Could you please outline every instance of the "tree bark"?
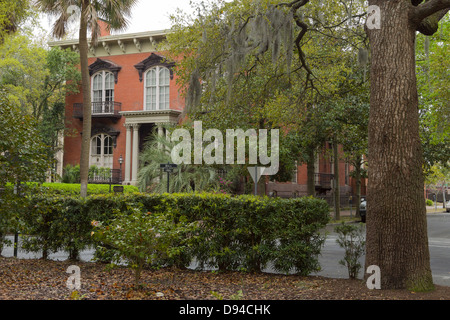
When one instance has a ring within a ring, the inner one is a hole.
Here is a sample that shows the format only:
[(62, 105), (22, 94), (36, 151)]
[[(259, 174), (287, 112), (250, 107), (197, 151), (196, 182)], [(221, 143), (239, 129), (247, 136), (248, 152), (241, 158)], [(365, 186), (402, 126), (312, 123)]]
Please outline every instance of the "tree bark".
[(356, 193), (354, 201), (354, 205), (356, 206), (356, 211), (355, 215), (356, 217), (360, 217), (360, 212), (361, 192), (361, 181), (362, 177), (361, 176), (361, 167), (362, 163), (361, 156), (356, 157), (355, 166), (355, 177), (356, 189)]
[(366, 267), (373, 265), (379, 266), (381, 271), (381, 289), (408, 289), (418, 291), (424, 291), (433, 289), (428, 242), (425, 200), (423, 194), (424, 180), (422, 170), (423, 159), (419, 133), (418, 100), (415, 69), (415, 27), (410, 21), (412, 7), (410, 1), (374, 1), (369, 1), (369, 5), (379, 5), (381, 13), (381, 29), (367, 29), (371, 48), (371, 88), (369, 130), (369, 176), (366, 229)]
[(334, 202), (335, 212), (335, 220), (340, 220), (340, 191), (339, 170), (339, 162), (338, 149), (338, 145), (336, 141), (333, 141), (333, 164), (334, 168), (333, 189)]
[(312, 146), (308, 151), (307, 172), (307, 192), (309, 196), (315, 196), (315, 150)]
[(88, 67), (88, 51), (87, 28), (87, 9), (88, 1), (84, 0), (82, 4), (79, 35), (79, 42), (80, 61), (82, 81), (83, 109), (83, 126), (81, 150), (80, 163), (80, 178), (81, 182), (80, 193), (81, 197), (86, 197), (87, 195), (88, 176), (89, 166), (90, 147), (91, 129), (91, 106), (90, 83), (90, 79)]

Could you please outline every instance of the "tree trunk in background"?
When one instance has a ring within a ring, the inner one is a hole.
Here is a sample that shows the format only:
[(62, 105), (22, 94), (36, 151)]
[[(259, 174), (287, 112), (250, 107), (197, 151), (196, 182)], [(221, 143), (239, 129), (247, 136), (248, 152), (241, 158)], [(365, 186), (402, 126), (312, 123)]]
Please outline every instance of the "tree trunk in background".
[(307, 190), (308, 196), (315, 196), (315, 152), (314, 148), (310, 148), (308, 151), (307, 172)]
[(80, 162), (80, 174), (81, 186), (80, 191), (81, 197), (86, 197), (87, 195), (88, 176), (89, 168), (90, 144), (91, 132), (91, 106), (90, 83), (90, 79), (88, 67), (88, 49), (87, 30), (86, 1), (82, 1), (82, 7), (80, 23), (79, 42), (80, 59), (82, 82), (83, 106), (83, 125), (82, 140)]
[(425, 201), (423, 193), (424, 182), (422, 170), (422, 152), (419, 134), (418, 103), (415, 68), (415, 27), (408, 21), (411, 5), (410, 1), (372, 1), (368, 4), (379, 5), (381, 13), (381, 29), (368, 29), (371, 51), (371, 87), (369, 133), (369, 170), (366, 246), (366, 268), (371, 265), (379, 265), (381, 273), (381, 289), (394, 289), (407, 288), (411, 290), (420, 291), (433, 289), (428, 243)]
[(356, 217), (360, 217), (360, 212), (361, 192), (361, 168), (362, 162), (361, 157), (358, 157), (358, 159), (355, 163), (355, 175), (356, 193), (355, 198), (353, 203), (356, 207), (356, 211), (355, 215)]
[(335, 212), (335, 218), (336, 220), (340, 220), (340, 191), (339, 170), (339, 163), (338, 150), (338, 146), (337, 142), (333, 142), (333, 164), (334, 168), (333, 189), (334, 202)]

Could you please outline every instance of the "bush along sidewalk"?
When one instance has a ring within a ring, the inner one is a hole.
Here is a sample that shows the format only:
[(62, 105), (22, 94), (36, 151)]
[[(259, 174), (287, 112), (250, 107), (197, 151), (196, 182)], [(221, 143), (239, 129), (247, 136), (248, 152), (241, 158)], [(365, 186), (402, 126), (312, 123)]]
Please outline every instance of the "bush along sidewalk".
[(148, 212), (144, 213), (137, 208), (133, 208), (130, 213), (120, 213), (107, 225), (95, 220), (91, 223), (94, 227), (94, 231), (91, 232), (91, 236), (102, 246), (106, 245), (115, 249), (110, 251), (111, 266), (126, 262), (128, 266), (134, 270), (135, 274), (135, 285), (138, 286), (142, 269), (147, 265), (157, 265), (164, 264), (171, 259), (176, 260), (183, 254), (195, 237), (196, 223), (187, 223), (184, 218), (175, 223), (171, 212)]
[(343, 221), (342, 224), (335, 227), (335, 232), (339, 235), (336, 241), (345, 251), (344, 258), (339, 261), (340, 264), (347, 267), (350, 280), (351, 279), (356, 279), (362, 267), (361, 263), (359, 261), (360, 257), (364, 254), (365, 250), (364, 224), (361, 223), (357, 225), (351, 224), (345, 224)]
[[(322, 200), (311, 198), (284, 199), (252, 196), (247, 195), (234, 197), (222, 194), (201, 193), (179, 194), (155, 194), (129, 193), (123, 194), (93, 195), (83, 199), (75, 196), (35, 194), (28, 197), (28, 208), (20, 217), (23, 222), (23, 234), (29, 234), (25, 246), (27, 250), (48, 252), (59, 250), (69, 251), (75, 259), (77, 252), (89, 247), (97, 248), (96, 254), (99, 259), (108, 262), (117, 262), (119, 258), (124, 259), (139, 272), (142, 265), (187, 267), (195, 259), (200, 268), (209, 267), (225, 270), (244, 270), (250, 272), (258, 272), (270, 262), (278, 272), (306, 274), (319, 270), (318, 255), (325, 239), (319, 232), (329, 221), (328, 205)], [(117, 226), (121, 227), (125, 232), (117, 232)]]

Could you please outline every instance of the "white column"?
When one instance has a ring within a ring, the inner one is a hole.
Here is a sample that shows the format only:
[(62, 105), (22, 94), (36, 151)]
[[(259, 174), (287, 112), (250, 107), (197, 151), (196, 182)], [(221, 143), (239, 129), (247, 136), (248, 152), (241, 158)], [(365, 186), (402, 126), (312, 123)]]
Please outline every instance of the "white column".
[(131, 184), (136, 185), (137, 185), (138, 176), (139, 162), (139, 130), (140, 124), (133, 124), (133, 146), (132, 155), (132, 177)]
[(126, 146), (125, 165), (125, 173), (124, 184), (126, 184), (130, 183), (131, 179), (130, 179), (131, 159), (131, 130), (132, 126), (129, 124), (125, 124), (126, 130)]

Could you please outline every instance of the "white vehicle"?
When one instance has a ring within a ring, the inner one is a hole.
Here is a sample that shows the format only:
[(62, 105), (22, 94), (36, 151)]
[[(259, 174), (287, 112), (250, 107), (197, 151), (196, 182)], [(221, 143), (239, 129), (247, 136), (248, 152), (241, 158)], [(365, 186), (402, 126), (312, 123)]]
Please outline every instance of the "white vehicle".
[(365, 223), (366, 221), (366, 204), (367, 206), (366, 200), (365, 198), (361, 198), (360, 209), (361, 222)]
[(446, 204), (446, 212), (450, 212), (450, 199)]

